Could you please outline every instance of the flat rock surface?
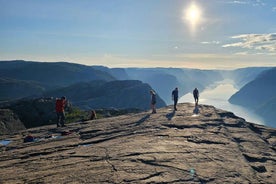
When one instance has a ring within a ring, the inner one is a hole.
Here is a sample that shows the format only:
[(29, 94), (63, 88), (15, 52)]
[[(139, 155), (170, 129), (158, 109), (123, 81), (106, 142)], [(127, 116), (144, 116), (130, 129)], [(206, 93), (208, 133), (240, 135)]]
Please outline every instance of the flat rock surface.
[[(156, 114), (145, 112), (89, 121), (85, 122), (68, 124), (66, 128), (57, 128), (53, 126), (45, 126), (26, 130), (12, 136), (0, 137), (1, 140), (10, 140), (9, 144), (0, 146), (0, 183), (244, 183), (276, 183), (276, 129), (249, 123), (229, 112), (217, 109), (212, 106), (199, 105), (199, 114), (193, 114), (195, 105), (188, 103), (178, 104), (178, 111), (173, 111), (171, 106), (159, 109)], [(23, 143), (24, 137), (30, 134), (36, 139), (32, 142)], [(69, 135), (61, 135), (62, 132), (69, 133)]]

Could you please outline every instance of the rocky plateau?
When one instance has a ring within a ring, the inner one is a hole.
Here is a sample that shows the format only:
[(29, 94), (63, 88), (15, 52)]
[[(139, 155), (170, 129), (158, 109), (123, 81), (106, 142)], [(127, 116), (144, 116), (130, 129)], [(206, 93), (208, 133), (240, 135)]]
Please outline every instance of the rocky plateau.
[[(57, 128), (53, 125), (44, 126), (28, 129), (12, 134), (0, 136), (0, 140), (10, 141), (6, 144), (0, 144), (0, 183), (126, 183), (162, 183), (166, 184), (177, 183), (205, 184), (224, 183), (253, 183), (273, 184), (276, 180), (276, 129), (247, 122), (243, 119), (234, 115), (233, 113), (218, 109), (212, 106), (200, 105), (195, 109), (194, 104), (188, 103), (178, 104), (178, 111), (173, 111), (172, 105), (157, 109), (157, 114), (152, 114), (148, 111), (82, 122), (71, 123), (63, 128)], [(29, 135), (33, 136), (34, 140), (30, 142), (24, 142), (24, 138)]]

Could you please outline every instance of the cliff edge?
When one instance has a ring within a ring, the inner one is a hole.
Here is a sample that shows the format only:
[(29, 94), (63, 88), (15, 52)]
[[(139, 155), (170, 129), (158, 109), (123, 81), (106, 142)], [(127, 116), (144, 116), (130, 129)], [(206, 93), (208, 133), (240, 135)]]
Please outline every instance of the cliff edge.
[[(6, 145), (0, 145), (1, 154), (0, 159), (0, 183), (198, 183), (274, 183), (276, 179), (275, 171), (276, 167), (276, 129), (246, 122), (243, 118), (236, 117), (233, 113), (217, 109), (212, 106), (200, 105), (198, 109), (199, 113), (194, 115), (194, 104), (184, 103), (178, 105), (178, 111), (173, 111), (171, 106), (158, 109), (156, 114), (145, 112), (77, 123), (68, 124), (66, 128), (57, 128), (52, 125), (28, 129), (9, 137), (0, 137), (0, 140), (7, 140), (11, 142)], [(30, 142), (22, 142), (27, 135), (32, 135), (34, 139)]]

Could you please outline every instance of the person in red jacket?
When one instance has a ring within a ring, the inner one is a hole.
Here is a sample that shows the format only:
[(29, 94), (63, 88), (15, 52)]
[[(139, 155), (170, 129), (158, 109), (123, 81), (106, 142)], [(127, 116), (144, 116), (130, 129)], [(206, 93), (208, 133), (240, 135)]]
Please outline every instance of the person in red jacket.
[(65, 114), (64, 110), (66, 103), (66, 99), (64, 96), (59, 99), (56, 99), (56, 105), (57, 121), (57, 127), (61, 127), (59, 126), (65, 127)]

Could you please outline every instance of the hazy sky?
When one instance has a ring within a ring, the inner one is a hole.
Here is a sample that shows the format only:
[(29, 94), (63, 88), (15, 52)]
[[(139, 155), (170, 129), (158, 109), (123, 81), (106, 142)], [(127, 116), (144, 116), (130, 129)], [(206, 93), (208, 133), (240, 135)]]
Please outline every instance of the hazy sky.
[(54, 62), (59, 61), (65, 61), (90, 65), (104, 65), (110, 67), (180, 67), (224, 69), (251, 66), (276, 66), (276, 0), (0, 0), (0, 60), (10, 60), (17, 59)]

